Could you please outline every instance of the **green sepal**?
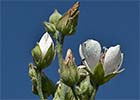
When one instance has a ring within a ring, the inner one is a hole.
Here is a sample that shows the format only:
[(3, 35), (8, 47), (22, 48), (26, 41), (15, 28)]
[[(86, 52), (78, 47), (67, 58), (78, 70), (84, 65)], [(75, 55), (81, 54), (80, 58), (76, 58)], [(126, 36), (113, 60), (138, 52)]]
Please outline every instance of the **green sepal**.
[(56, 24), (58, 21), (62, 16), (58, 11), (59, 10), (55, 9), (51, 16), (49, 18), (49, 22), (55, 25), (56, 25)]
[(93, 77), (92, 75), (93, 79), (92, 77), (93, 81), (97, 84), (95, 85), (100, 85), (100, 84), (104, 79), (104, 73), (105, 75), (104, 71), (103, 66), (101, 62), (102, 61), (99, 61), (95, 68), (93, 70)]
[(35, 47), (34, 49), (33, 47), (31, 54), (32, 52), (32, 55), (34, 62), (36, 65), (36, 66), (40, 65), (40, 63), (42, 59), (42, 54), (39, 44), (37, 43)]
[(45, 25), (45, 30), (49, 33), (55, 34), (54, 33), (56, 32), (56, 28), (54, 24), (50, 23), (45, 21), (44, 23), (43, 21), (44, 27)]
[(114, 72), (104, 77), (104, 78), (100, 83), (100, 85), (102, 85), (106, 83), (113, 78), (120, 73), (124, 71), (124, 69), (122, 69), (122, 70)]

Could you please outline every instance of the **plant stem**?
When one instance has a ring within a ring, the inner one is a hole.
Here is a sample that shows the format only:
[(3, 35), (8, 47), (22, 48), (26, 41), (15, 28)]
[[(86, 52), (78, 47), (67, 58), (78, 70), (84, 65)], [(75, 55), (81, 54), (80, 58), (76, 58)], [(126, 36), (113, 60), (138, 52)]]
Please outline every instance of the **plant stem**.
[(95, 100), (96, 92), (97, 94), (98, 87), (94, 87), (93, 93), (92, 94), (90, 98), (90, 100)]
[(66, 36), (62, 35), (61, 36), (61, 37), (58, 36), (58, 32), (56, 32), (55, 35), (56, 42), (57, 48), (58, 60), (60, 68), (62, 66), (63, 58), (62, 54), (63, 48), (64, 37)]
[(73, 94), (76, 100), (78, 100), (78, 98), (76, 94), (75, 89), (74, 87), (71, 87)]
[(38, 94), (40, 98), (40, 100), (44, 100), (44, 98), (42, 90), (42, 84), (41, 79), (42, 81), (41, 76), (41, 70), (38, 70), (37, 73), (37, 88)]

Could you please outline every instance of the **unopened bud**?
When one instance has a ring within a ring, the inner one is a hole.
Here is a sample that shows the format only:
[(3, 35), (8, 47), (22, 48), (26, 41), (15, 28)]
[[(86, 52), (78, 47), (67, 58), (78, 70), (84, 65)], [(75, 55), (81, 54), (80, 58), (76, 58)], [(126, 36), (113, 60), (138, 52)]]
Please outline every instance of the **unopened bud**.
[(77, 2), (72, 6), (74, 7), (71, 8), (61, 17), (56, 26), (57, 30), (59, 31), (64, 35), (73, 35), (71, 34), (75, 33), (78, 21), (78, 17), (79, 13), (78, 9), (80, 4), (81, 3)]
[(62, 80), (66, 85), (71, 86), (72, 86), (77, 83), (79, 79), (79, 75), (77, 70), (77, 66), (76, 66), (72, 53), (73, 52), (69, 49), (68, 49), (66, 57), (64, 61), (63, 60), (63, 64), (61, 68), (60, 66), (60, 75)]
[(49, 66), (51, 63), (54, 57), (55, 52), (54, 48), (54, 44), (52, 39), (48, 33), (46, 32), (42, 37), (40, 41), (39, 40), (39, 44), (38, 42), (35, 48), (33, 48), (32, 53), (33, 58), (35, 63), (37, 67), (37, 68), (42, 69)]

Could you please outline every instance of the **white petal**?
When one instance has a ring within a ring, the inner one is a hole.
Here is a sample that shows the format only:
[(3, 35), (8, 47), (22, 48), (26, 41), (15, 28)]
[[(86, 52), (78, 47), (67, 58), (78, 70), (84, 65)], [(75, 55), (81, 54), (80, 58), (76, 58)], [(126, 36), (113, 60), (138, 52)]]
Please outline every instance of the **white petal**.
[(53, 47), (54, 45), (53, 40), (52, 39), (48, 33), (46, 32), (42, 37), (39, 43), (40, 49), (41, 49), (43, 58), (44, 58), (48, 50), (52, 43)]
[(83, 54), (82, 47), (82, 45), (80, 43), (79, 49), (79, 53), (82, 60), (86, 59), (85, 58)]
[(118, 46), (111, 47), (107, 50), (104, 61), (103, 67), (105, 72), (105, 76), (111, 73), (112, 73), (117, 70), (120, 66), (122, 59), (121, 61), (121, 56), (120, 45), (116, 45)]
[(90, 68), (93, 69), (94, 66), (95, 68), (95, 66), (98, 62), (100, 58), (101, 52), (101, 48), (100, 43), (95, 40), (90, 39), (86, 41), (81, 45), (79, 52), (80, 50), (80, 54), (81, 58), (85, 58), (85, 60)]
[(124, 55), (125, 54), (121, 53), (121, 61), (119, 66), (116, 70), (116, 71), (120, 71), (118, 70), (120, 69), (123, 62)]

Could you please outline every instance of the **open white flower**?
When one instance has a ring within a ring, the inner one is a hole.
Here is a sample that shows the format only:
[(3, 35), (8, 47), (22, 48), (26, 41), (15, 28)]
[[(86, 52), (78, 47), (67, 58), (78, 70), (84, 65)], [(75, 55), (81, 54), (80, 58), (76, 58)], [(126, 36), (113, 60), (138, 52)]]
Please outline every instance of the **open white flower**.
[[(79, 53), (81, 57), (82, 60), (86, 60), (85, 61), (90, 69), (93, 70), (98, 63), (101, 58), (101, 48), (100, 43), (95, 40), (90, 39), (90, 40), (85, 41), (84, 43), (80, 45), (79, 49)], [(104, 55), (104, 58), (102, 63), (105, 75), (106, 76), (112, 73), (118, 72), (121, 66), (123, 59), (123, 53), (121, 53), (120, 46), (121, 45), (116, 45), (118, 46), (111, 47), (108, 49)]]

